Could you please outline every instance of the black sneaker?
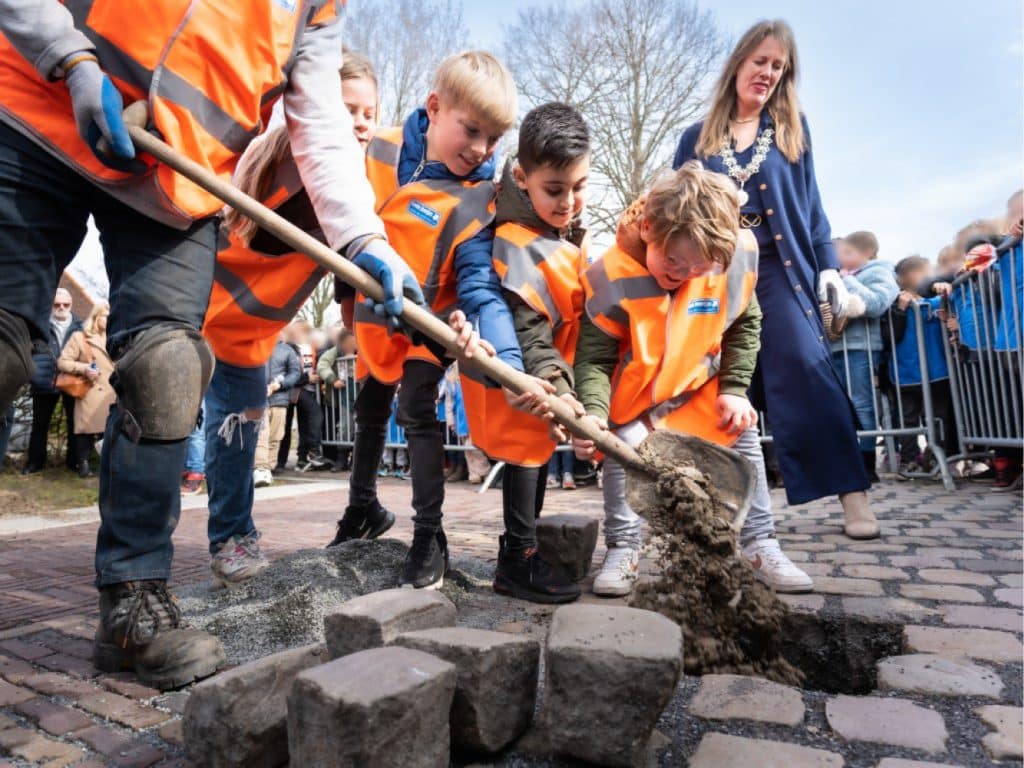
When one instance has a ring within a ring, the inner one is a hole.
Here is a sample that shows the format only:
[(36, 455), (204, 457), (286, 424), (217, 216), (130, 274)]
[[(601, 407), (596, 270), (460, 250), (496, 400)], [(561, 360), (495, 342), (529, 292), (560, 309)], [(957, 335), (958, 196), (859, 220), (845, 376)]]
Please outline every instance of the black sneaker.
[(535, 547), (517, 551), (508, 547), (504, 537), (499, 537), (500, 549), (493, 587), (494, 592), (537, 603), (548, 604), (558, 604), (572, 602), (582, 594), (579, 585), (574, 582), (559, 568), (545, 561)]
[(161, 690), (178, 688), (213, 674), (226, 660), (220, 641), (212, 635), (198, 629), (188, 627), (182, 622), (179, 609), (168, 592), (164, 581), (152, 580), (118, 584), (102, 588), (100, 592), (100, 620), (94, 642), (94, 665), (102, 672), (134, 671), (142, 684)]
[(443, 531), (418, 526), (414, 531), (414, 540), (404, 562), (400, 583), (401, 588), (440, 589), (443, 585), (445, 576), (449, 567), (449, 556), (446, 537)]
[(395, 522), (395, 515), (381, 505), (378, 500), (374, 500), (370, 507), (358, 507), (351, 505), (347, 507), (343, 516), (337, 523), (337, 530), (334, 538), (326, 547), (332, 547), (352, 539), (360, 539), (371, 540), (379, 537), (392, 527)]

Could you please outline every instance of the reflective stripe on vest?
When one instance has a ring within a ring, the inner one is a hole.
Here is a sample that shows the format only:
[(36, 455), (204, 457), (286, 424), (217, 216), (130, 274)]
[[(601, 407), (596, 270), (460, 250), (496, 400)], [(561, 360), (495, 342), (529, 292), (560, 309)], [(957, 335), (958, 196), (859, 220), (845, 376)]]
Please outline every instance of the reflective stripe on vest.
[[(230, 176), (240, 151), (262, 130), (274, 100), (281, 92), (302, 35), (309, 23), (327, 24), (337, 17), (336, 2), (320, 0), (253, 0), (243, 3), (226, 0), (150, 0), (142, 4), (120, 0), (66, 0), (77, 26), (95, 44), (100, 62), (128, 103), (141, 99), (148, 100), (152, 126), (172, 147), (225, 179)], [(0, 117), (126, 204), (166, 224), (184, 229), (194, 219), (214, 214), (222, 205), (217, 199), (164, 166), (151, 167), (147, 173), (130, 176), (103, 166), (79, 137), (65, 84), (43, 80), (0, 34)]]
[[(428, 305), (436, 315), (447, 321), (447, 314), (457, 306), (456, 278), (454, 268), (454, 255), (458, 246), (474, 237), (492, 222), (494, 214), (494, 185), (490, 182), (461, 182), (453, 179), (421, 180), (399, 185), (397, 171), (401, 154), (402, 128), (380, 130), (371, 142), (367, 152), (367, 176), (374, 190), (378, 214), (383, 221), (389, 242), (406, 261), (419, 282)], [(360, 295), (355, 307), (356, 333), (360, 351), (356, 372), (362, 377), (369, 373), (384, 383), (392, 383), (401, 378), (401, 366), (407, 357), (439, 362), (426, 348), (412, 346), (404, 335), (391, 333), (387, 321), (366, 309)]]
[[(587, 312), (596, 325), (621, 343), (622, 357), (614, 375), (609, 417), (612, 423), (619, 426), (644, 417), (654, 424), (673, 425), (686, 421), (688, 430), (727, 445), (735, 439), (718, 429), (713, 407), (703, 400), (717, 394), (717, 386), (705, 386), (718, 375), (722, 337), (749, 304), (756, 283), (757, 249), (743, 239), (724, 275), (709, 275), (690, 279), (674, 291), (663, 291), (646, 268), (615, 245), (587, 271), (584, 281), (587, 292)], [(703, 415), (695, 421), (692, 415), (698, 411)], [(700, 408), (692, 404), (701, 397)]]

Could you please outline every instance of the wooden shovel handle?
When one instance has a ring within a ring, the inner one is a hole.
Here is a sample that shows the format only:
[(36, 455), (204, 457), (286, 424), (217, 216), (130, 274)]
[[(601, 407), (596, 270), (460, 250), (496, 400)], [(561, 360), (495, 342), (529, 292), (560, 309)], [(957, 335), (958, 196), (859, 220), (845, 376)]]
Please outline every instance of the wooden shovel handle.
[[(324, 244), (205, 168), (181, 154), (145, 130), (148, 119), (148, 106), (140, 100), (129, 106), (123, 114), (129, 133), (137, 149), (152, 156), (249, 218), (270, 234), (275, 236), (364, 294), (379, 302), (384, 300), (382, 287), (362, 270)], [(541, 396), (554, 415), (554, 419), (572, 434), (594, 442), (598, 449), (627, 466), (645, 471), (646, 465), (635, 451), (612, 433), (595, 427), (591, 420), (580, 419), (569, 405), (554, 395), (544, 392), (535, 379), (519, 371), (481, 350), (471, 358), (464, 358), (457, 344), (457, 333), (425, 308), (403, 299), (402, 320), (408, 325), (441, 345), (464, 365), (469, 364), (482, 374), (518, 395), (530, 392)]]

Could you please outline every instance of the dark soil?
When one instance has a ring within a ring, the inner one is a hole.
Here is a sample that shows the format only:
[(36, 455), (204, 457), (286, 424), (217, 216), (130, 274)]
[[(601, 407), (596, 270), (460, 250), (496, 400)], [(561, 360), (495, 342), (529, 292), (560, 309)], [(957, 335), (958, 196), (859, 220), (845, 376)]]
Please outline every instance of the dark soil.
[(654, 537), (659, 541), (660, 578), (637, 587), (630, 601), (633, 606), (657, 611), (681, 625), (684, 637), (684, 668), (687, 675), (718, 673), (755, 675), (786, 684), (802, 685), (804, 675), (781, 655), (782, 625), (789, 608), (756, 579), (750, 566), (737, 553), (737, 539), (730, 526), (731, 514), (718, 498), (710, 480), (693, 466), (670, 465), (653, 453), (641, 449), (641, 455), (655, 470), (658, 503), (649, 509), (637, 510), (649, 520)]

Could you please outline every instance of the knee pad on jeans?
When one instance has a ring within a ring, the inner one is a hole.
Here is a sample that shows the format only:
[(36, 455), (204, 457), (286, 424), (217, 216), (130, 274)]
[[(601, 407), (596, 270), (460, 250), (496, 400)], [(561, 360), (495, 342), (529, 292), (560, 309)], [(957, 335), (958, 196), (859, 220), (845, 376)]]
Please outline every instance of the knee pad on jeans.
[(199, 332), (190, 327), (171, 323), (161, 323), (143, 331), (131, 340), (116, 364), (116, 371), (113, 381), (123, 418), (122, 429), (131, 440), (147, 439), (172, 441), (186, 439), (198, 424), (202, 398), (214, 370), (214, 357), (208, 345)]
[(23, 319), (0, 309), (0, 414), (6, 414), (8, 408), (24, 384), (28, 383), (34, 372), (34, 365), (31, 354), (31, 341), (26, 323)]

